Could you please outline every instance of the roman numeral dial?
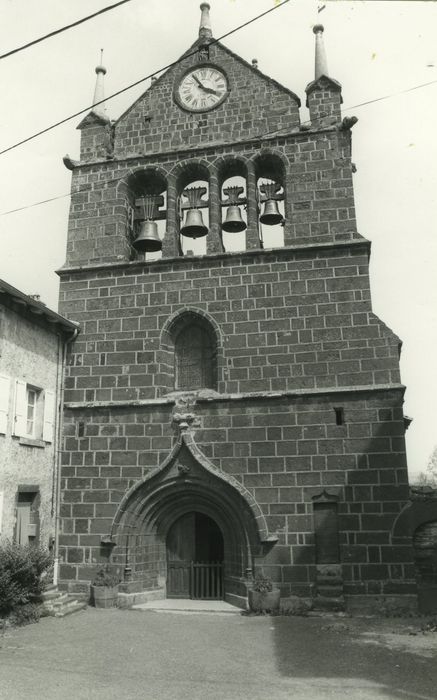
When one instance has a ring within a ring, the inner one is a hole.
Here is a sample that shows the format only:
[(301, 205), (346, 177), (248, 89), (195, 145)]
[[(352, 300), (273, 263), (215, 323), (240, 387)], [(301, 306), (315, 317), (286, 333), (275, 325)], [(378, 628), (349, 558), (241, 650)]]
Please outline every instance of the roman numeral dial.
[(227, 78), (223, 72), (215, 67), (202, 65), (191, 70), (184, 75), (176, 88), (175, 95), (177, 101), (182, 107), (191, 111), (200, 112), (207, 111), (216, 107), (227, 97), (229, 91)]

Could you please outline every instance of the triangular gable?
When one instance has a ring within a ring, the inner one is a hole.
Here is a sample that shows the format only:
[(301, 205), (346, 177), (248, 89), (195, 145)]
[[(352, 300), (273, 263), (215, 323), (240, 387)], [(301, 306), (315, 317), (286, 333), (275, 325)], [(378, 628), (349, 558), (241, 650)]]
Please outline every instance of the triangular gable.
[[(114, 157), (122, 158), (140, 154), (163, 153), (174, 150), (184, 150), (215, 144), (239, 142), (243, 140), (263, 138), (266, 134), (295, 129), (300, 125), (299, 98), (292, 92), (235, 54), (219, 42), (208, 44), (209, 58), (203, 62), (197, 60), (197, 50), (201, 45), (197, 40), (175, 64), (166, 70), (119, 118), (114, 125)], [(229, 82), (229, 94), (217, 107), (200, 111), (182, 107), (175, 95), (179, 81), (187, 71), (196, 67), (202, 68), (208, 64), (224, 72)]]
[[(115, 127), (142, 101), (144, 97), (152, 91), (158, 89), (160, 84), (171, 72), (176, 73), (182, 61), (197, 54), (199, 48), (205, 44), (205, 39), (198, 39), (167, 69), (126, 109), (114, 123)], [(301, 100), (296, 94), (269, 76), (258, 69), (220, 42), (214, 40), (208, 44), (210, 47), (217, 46), (231, 57), (258, 77), (261, 77), (272, 84), (281, 91), (289, 96), (296, 102), (299, 108), (301, 105)]]

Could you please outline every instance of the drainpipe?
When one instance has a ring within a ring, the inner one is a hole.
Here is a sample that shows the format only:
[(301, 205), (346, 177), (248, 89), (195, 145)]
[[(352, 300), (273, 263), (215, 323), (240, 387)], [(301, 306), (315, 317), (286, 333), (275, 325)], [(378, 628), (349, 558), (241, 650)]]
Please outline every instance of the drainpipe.
[(65, 373), (67, 350), (69, 345), (76, 339), (80, 328), (76, 328), (70, 337), (65, 340), (63, 348), (62, 357), (60, 388), (58, 416), (56, 435), (56, 444), (55, 455), (56, 463), (55, 467), (56, 475), (56, 485), (55, 506), (56, 510), (55, 523), (54, 561), (53, 585), (57, 586), (59, 578), (59, 546), (60, 512), (61, 488), (61, 477), (60, 473), (61, 463), (61, 446), (63, 430), (63, 416), (64, 394)]

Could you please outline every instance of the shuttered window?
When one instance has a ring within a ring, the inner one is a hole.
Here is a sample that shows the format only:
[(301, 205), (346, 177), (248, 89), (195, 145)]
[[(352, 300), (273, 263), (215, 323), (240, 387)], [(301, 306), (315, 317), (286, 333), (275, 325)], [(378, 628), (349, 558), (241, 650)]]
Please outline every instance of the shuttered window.
[(55, 416), (56, 407), (55, 404), (55, 393), (50, 390), (43, 390), (37, 387), (26, 384), (23, 380), (17, 379), (15, 383), (15, 405), (13, 429), (13, 435), (20, 437), (26, 437), (32, 439), (42, 439), (46, 442), (53, 443)]
[(215, 387), (214, 367), (215, 363), (215, 348), (213, 339), (207, 329), (199, 324), (189, 324), (180, 331), (175, 340), (175, 365), (176, 389), (187, 390), (193, 390)]
[(9, 402), (10, 390), (10, 378), (4, 375), (0, 375), (0, 433), (6, 434), (7, 430), (8, 422)]
[(43, 426), (42, 437), (44, 441), (49, 443), (53, 442), (54, 431), (55, 413), (56, 406), (55, 405), (55, 393), (49, 389), (44, 392), (44, 407)]

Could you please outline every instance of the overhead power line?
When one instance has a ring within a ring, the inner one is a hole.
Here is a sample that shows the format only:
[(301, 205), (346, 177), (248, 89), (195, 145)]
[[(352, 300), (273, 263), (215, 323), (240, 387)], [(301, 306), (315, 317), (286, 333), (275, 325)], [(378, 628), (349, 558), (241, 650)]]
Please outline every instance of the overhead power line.
[[(432, 85), (437, 83), (437, 79), (429, 82), (408, 88), (404, 90), (379, 97), (360, 103), (342, 109), (342, 112), (360, 108), (366, 106), (403, 94)], [(78, 193), (89, 190), (89, 184), (82, 188), (80, 187), (74, 192), (70, 192), (43, 200), (30, 204), (22, 206), (0, 213), (0, 216), (4, 216), (31, 208), (60, 199), (65, 198)], [(260, 133), (250, 138), (250, 140), (257, 140), (271, 136), (273, 137), (290, 128), (290, 126), (286, 126), (267, 132)], [(121, 180), (124, 176), (100, 181), (96, 185), (100, 187)], [(311, 124), (311, 119), (300, 123), (302, 125)]]
[[(81, 115), (99, 105), (110, 100), (119, 95), (131, 89), (162, 72), (176, 65), (187, 58), (198, 53), (198, 48), (190, 53), (184, 54), (181, 58), (174, 61), (148, 75), (121, 89), (102, 100), (86, 107), (75, 113), (43, 129), (0, 151), (0, 155), (4, 154), (20, 146)], [(233, 34), (278, 9), (289, 2), (291, 0), (284, 0), (279, 4), (275, 5), (269, 9), (224, 34), (220, 37), (209, 42), (210, 46)]]
[[(348, 111), (366, 106), (422, 88), (436, 83), (437, 81), (432, 81), (427, 83), (422, 84), (408, 88), (402, 91), (379, 97), (348, 107), (344, 107), (342, 111)], [(1, 212), (0, 216), (4, 216), (54, 201), (60, 199), (65, 198), (78, 193), (89, 190), (89, 184), (82, 188), (80, 187), (74, 192), (70, 192), (43, 200), (27, 205), (21, 206), (5, 212)], [(250, 140), (257, 140), (271, 136), (273, 137), (290, 128), (290, 126), (286, 126), (267, 132), (260, 133), (250, 138)], [(124, 176), (100, 181), (95, 184), (100, 187), (121, 180)], [(301, 125), (311, 124), (311, 120), (305, 120)]]
[(64, 32), (85, 22), (131, 1), (132, 0), (120, 0), (120, 1), (104, 8), (94, 13), (51, 32), (41, 37), (0, 55), (0, 60), (1, 60), (15, 54), (44, 41), (52, 37)]

